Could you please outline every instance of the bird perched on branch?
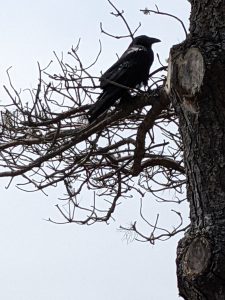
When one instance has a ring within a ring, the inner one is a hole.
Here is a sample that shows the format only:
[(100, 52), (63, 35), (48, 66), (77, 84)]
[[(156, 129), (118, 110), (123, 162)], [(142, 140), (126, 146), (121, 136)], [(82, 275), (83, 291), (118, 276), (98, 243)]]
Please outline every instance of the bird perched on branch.
[(93, 122), (96, 118), (108, 109), (119, 99), (123, 97), (128, 94), (129, 89), (134, 88), (141, 84), (147, 85), (149, 75), (149, 71), (154, 59), (154, 54), (152, 50), (152, 44), (156, 43), (161, 41), (159, 39), (153, 38), (143, 35), (133, 38), (133, 40), (127, 49), (115, 64), (114, 64), (101, 76), (100, 81), (100, 86), (103, 91), (98, 98), (96, 102), (91, 108), (88, 113), (89, 115), (89, 123)]

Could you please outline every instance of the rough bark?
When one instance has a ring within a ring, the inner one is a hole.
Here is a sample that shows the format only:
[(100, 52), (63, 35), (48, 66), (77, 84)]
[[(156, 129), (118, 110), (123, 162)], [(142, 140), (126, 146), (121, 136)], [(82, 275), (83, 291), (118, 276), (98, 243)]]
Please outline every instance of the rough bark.
[(181, 44), (173, 47), (171, 51), (168, 81), (166, 87), (166, 91), (171, 99), (179, 117), (181, 135), (183, 140), (185, 164), (187, 179), (187, 195), (190, 206), (190, 212), (191, 228), (179, 243), (177, 251), (177, 271), (179, 292), (184, 299), (193, 300), (218, 300), (225, 299), (225, 2), (221, 0), (191, 0), (192, 8), (190, 23), (190, 36)]

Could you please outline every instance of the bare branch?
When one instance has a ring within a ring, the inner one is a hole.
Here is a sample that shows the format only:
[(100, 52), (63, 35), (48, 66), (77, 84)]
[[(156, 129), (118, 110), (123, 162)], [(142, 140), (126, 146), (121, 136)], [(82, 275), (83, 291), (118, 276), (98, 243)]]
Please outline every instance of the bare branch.
[(130, 27), (123, 14), (124, 14), (124, 11), (119, 11), (115, 5), (109, 0), (107, 0), (112, 7), (113, 7), (116, 12), (117, 13), (111, 12), (112, 15), (116, 17), (120, 17), (125, 25), (125, 26), (127, 29), (129, 34), (127, 35), (117, 35), (111, 34), (104, 30), (103, 27), (102, 23), (100, 21), (100, 26), (101, 32), (107, 35), (108, 36), (118, 39), (130, 37), (133, 39), (135, 34), (141, 26), (141, 23), (139, 23), (139, 24), (133, 32)]
[(175, 15), (163, 12), (160, 11), (157, 5), (154, 6), (156, 6), (156, 10), (152, 10), (147, 8), (143, 9), (141, 9), (139, 10), (145, 14), (145, 15), (149, 15), (151, 13), (155, 13), (155, 14), (168, 16), (177, 20), (181, 25), (184, 31), (186, 38), (188, 35), (188, 33), (184, 24), (182, 20), (176, 16)]
[[(66, 57), (54, 53), (58, 68), (56, 73), (52, 74), (49, 70), (51, 63), (43, 69), (38, 63), (38, 83), (36, 88), (19, 91), (14, 87), (8, 69), (9, 86), (4, 87), (11, 104), (0, 105), (0, 177), (10, 177), (9, 187), (15, 177), (20, 177), (17, 187), (28, 192), (41, 191), (46, 194), (49, 187), (59, 187), (60, 192), (64, 187), (64, 195), (59, 197), (60, 203), (56, 207), (61, 216), (62, 220), (56, 222), (49, 217), (48, 221), (58, 224), (76, 223), (82, 225), (90, 225), (100, 221), (108, 223), (114, 218), (114, 214), (121, 201), (125, 198), (139, 197), (143, 198), (152, 196), (159, 201), (170, 202), (180, 204), (184, 199), (184, 191), (186, 182), (182, 152), (182, 145), (178, 127), (177, 117), (164, 91), (166, 65), (150, 73), (151, 80), (147, 89), (133, 89), (109, 80), (112, 85), (123, 87), (130, 96), (119, 100), (105, 113), (100, 116), (90, 125), (87, 119), (87, 111), (92, 106), (99, 94), (99, 77), (92, 74), (102, 50), (101, 43), (97, 54), (86, 67), (79, 55), (79, 40), (77, 45), (70, 50)], [(143, 215), (141, 202), (140, 216), (143, 222), (152, 228), (146, 234), (142, 233), (136, 222), (126, 230), (127, 236), (134, 233), (135, 238), (154, 243), (156, 239), (165, 239), (183, 230), (182, 216), (176, 213), (180, 221), (173, 231), (159, 227), (159, 215), (152, 223)], [(108, 0), (110, 4), (115, 10), (114, 16), (121, 17), (129, 33), (128, 37), (133, 37), (134, 33), (130, 28), (123, 14)], [(170, 199), (165, 198), (164, 191), (170, 191)]]

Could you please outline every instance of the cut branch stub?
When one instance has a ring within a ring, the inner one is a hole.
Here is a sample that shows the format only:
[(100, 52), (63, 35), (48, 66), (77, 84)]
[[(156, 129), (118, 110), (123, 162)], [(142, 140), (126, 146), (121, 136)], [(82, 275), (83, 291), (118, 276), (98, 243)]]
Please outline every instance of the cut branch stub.
[(178, 81), (180, 85), (180, 86), (188, 96), (193, 96), (197, 93), (198, 93), (201, 87), (204, 75), (204, 63), (202, 55), (198, 49), (196, 48), (190, 48), (184, 56), (184, 58), (183, 59), (180, 55), (177, 60), (178, 70)]
[(187, 250), (185, 254), (183, 262), (183, 266), (184, 274), (191, 279), (193, 279), (197, 276), (204, 274), (204, 273), (207, 269), (210, 263), (211, 259), (211, 248), (210, 244), (206, 238), (202, 237), (198, 237), (193, 240), (192, 241)]
[(200, 91), (204, 77), (205, 71), (204, 60), (202, 55), (199, 49), (194, 47), (187, 50), (185, 54), (182, 53), (173, 60), (172, 60), (170, 56), (169, 63), (169, 68), (167, 80), (165, 88), (168, 95), (171, 93), (174, 83), (176, 86), (176, 90), (180, 96), (180, 100), (187, 110), (191, 112), (196, 113), (198, 109), (197, 100), (196, 98)]

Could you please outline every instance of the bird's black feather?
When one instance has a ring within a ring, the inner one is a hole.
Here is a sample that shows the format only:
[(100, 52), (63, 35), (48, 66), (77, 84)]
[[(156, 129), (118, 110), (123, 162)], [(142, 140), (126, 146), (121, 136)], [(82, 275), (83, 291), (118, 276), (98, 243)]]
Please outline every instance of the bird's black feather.
[(149, 71), (154, 59), (154, 55), (151, 47), (153, 43), (159, 42), (161, 41), (157, 39), (144, 36), (140, 36), (135, 38), (124, 53), (115, 64), (114, 64), (101, 76), (100, 81), (100, 86), (103, 90), (95, 104), (91, 108), (89, 111), (89, 121), (92, 122), (100, 115), (108, 109), (120, 98), (124, 96), (127, 92), (129, 88), (134, 88), (138, 85), (142, 84), (147, 85)]

